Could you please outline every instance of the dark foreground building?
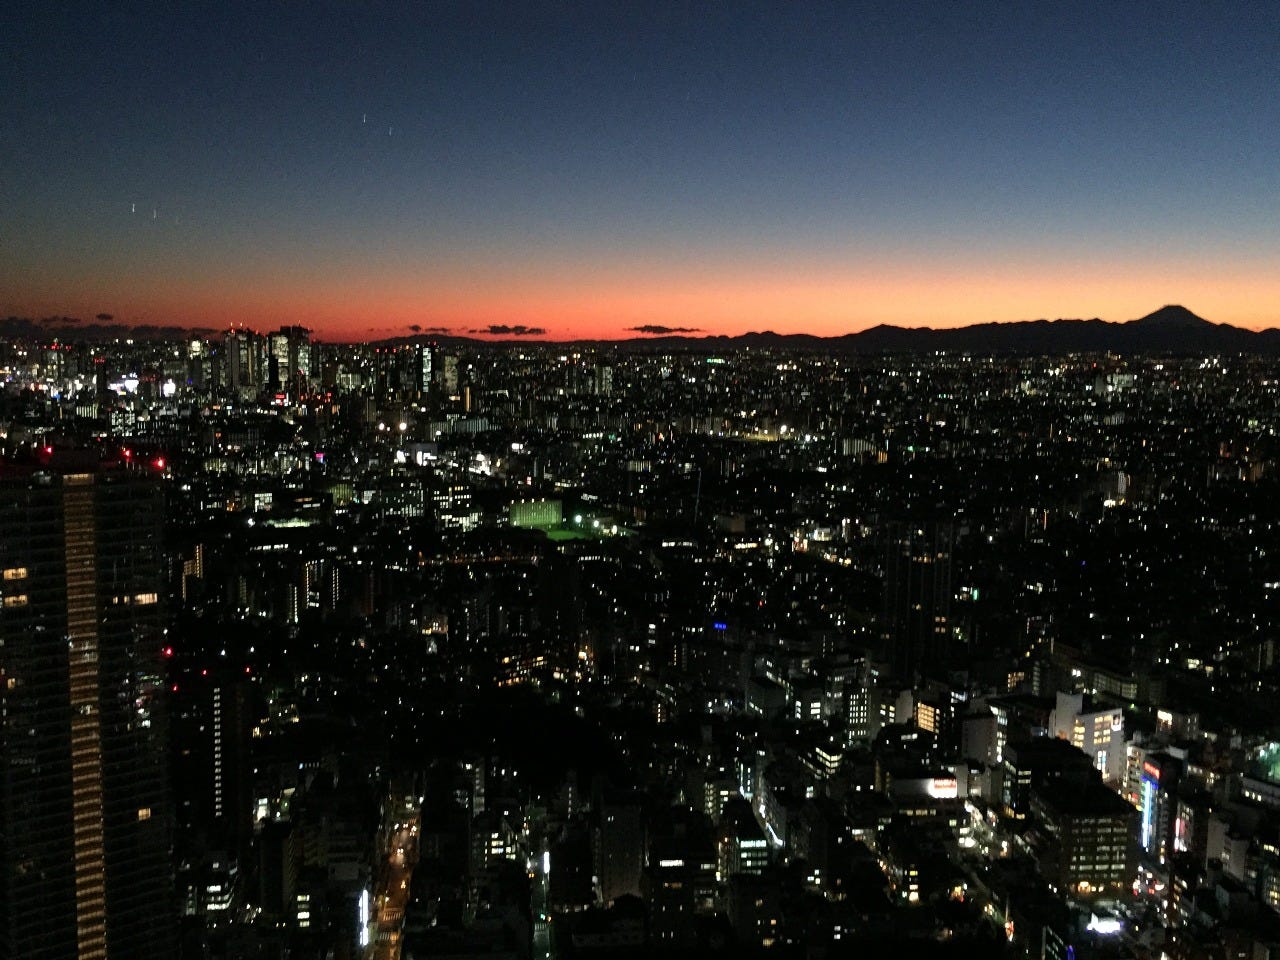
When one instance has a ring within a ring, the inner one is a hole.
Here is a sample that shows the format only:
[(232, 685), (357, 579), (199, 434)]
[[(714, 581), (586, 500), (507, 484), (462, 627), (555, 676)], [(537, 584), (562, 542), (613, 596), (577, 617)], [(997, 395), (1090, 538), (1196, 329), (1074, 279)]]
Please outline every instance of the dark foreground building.
[(898, 679), (910, 683), (922, 678), (943, 679), (954, 664), (953, 627), (951, 620), (952, 560), (954, 529), (950, 523), (929, 522), (920, 524), (897, 522), (887, 525), (883, 606), (883, 638), (886, 657)]
[(157, 484), (103, 472), (0, 478), (0, 960), (63, 958), (127, 960), (173, 955), (173, 909), (163, 721), (160, 714), (161, 594), (160, 493)]

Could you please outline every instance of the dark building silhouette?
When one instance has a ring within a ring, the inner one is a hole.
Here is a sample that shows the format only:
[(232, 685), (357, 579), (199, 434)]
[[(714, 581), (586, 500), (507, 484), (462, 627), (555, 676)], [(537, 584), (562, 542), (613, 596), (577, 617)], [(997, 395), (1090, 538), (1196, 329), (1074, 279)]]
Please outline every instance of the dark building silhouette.
[(182, 847), (211, 849), (238, 862), (247, 854), (252, 831), (251, 778), (248, 754), (250, 734), (250, 679), (238, 665), (214, 670), (183, 690), (181, 704), (171, 712), (168, 720), (177, 749), (173, 760), (175, 821)]
[(0, 959), (64, 958), (126, 960), (172, 955), (173, 906), (163, 720), (160, 710), (161, 613), (160, 495), (156, 484), (100, 472), (0, 480)]
[(882, 631), (885, 653), (897, 677), (909, 682), (921, 677), (942, 677), (953, 664), (951, 609), (953, 525), (943, 522), (914, 523), (898, 522), (887, 525)]
[(611, 797), (598, 806), (598, 814), (593, 839), (594, 872), (598, 882), (600, 899), (607, 903), (611, 903), (624, 896), (639, 896), (644, 866), (645, 842), (646, 836), (643, 809), (637, 798)]
[(108, 419), (113, 398), (112, 392), (109, 388), (109, 374), (106, 354), (100, 354), (94, 358), (93, 368), (95, 380), (95, 391), (98, 415), (102, 419)]

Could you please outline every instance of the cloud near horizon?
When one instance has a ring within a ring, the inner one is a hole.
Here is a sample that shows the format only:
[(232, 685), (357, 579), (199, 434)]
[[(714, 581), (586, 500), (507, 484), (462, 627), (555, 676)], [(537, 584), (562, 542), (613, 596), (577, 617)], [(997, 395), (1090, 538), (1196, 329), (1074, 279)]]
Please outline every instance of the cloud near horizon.
[(667, 326), (655, 324), (645, 324), (637, 326), (625, 328), (630, 332), (659, 335), (697, 333), (702, 332), (702, 328), (697, 328), (677, 326)]
[(536, 336), (543, 335), (547, 332), (545, 328), (520, 324), (514, 325), (492, 324), (486, 327), (470, 329), (470, 333), (475, 334), (502, 335), (529, 336)]

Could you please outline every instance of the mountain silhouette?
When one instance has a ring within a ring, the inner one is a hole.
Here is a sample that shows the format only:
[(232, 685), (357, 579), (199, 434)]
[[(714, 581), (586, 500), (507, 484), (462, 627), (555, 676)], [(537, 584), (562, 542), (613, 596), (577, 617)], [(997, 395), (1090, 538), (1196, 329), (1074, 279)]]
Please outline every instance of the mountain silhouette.
[(771, 346), (821, 350), (837, 353), (927, 352), (940, 350), (960, 352), (1036, 354), (1088, 353), (1096, 352), (1177, 354), (1236, 353), (1280, 353), (1280, 329), (1257, 331), (1210, 322), (1181, 305), (1167, 305), (1145, 316), (1126, 322), (1111, 322), (1096, 318), (980, 323), (958, 328), (903, 327), (881, 324), (856, 333), (827, 338), (810, 336), (755, 333), (729, 338), (658, 337), (644, 341), (654, 347), (716, 350), (734, 346), (766, 347)]
[(1129, 326), (1136, 326), (1149, 329), (1186, 330), (1217, 326), (1180, 305), (1166, 305), (1150, 314), (1130, 322)]
[[(807, 334), (780, 334), (769, 330), (733, 336), (679, 334), (675, 333), (618, 340), (588, 340), (558, 341), (533, 335), (536, 328), (507, 327), (515, 336), (502, 342), (599, 344), (640, 351), (674, 350), (708, 352), (742, 349), (789, 349), (841, 354), (863, 354), (947, 351), (997, 354), (1134, 353), (1178, 355), (1251, 353), (1280, 355), (1280, 328), (1257, 331), (1211, 322), (1181, 305), (1166, 305), (1140, 318), (1124, 322), (1105, 321), (1098, 318), (988, 322), (952, 328), (907, 327), (880, 324), (855, 333), (826, 337)], [(128, 336), (141, 339), (174, 340), (194, 336), (218, 337), (218, 331), (169, 325), (127, 325), (103, 313), (93, 323), (63, 316), (36, 320), (14, 317), (0, 318), (0, 338), (25, 340), (102, 341)], [(468, 344), (491, 342), (421, 328), (412, 335), (381, 340), (376, 344), (390, 346), (424, 342)]]
[[(735, 335), (696, 335), (675, 333), (616, 340), (589, 339), (559, 340), (533, 336), (536, 328), (509, 327), (513, 335), (502, 342), (599, 344), (637, 351), (694, 351), (710, 353), (732, 349), (794, 349), (827, 353), (905, 353), (943, 351), (981, 353), (1161, 353), (1168, 355), (1201, 355), (1209, 353), (1261, 353), (1280, 356), (1280, 329), (1249, 330), (1228, 324), (1216, 324), (1173, 302), (1147, 315), (1121, 323), (1104, 320), (1023, 320), (944, 327), (879, 325), (855, 332), (824, 338), (813, 334), (784, 334), (767, 331)], [(33, 320), (22, 317), (0, 317), (0, 338), (94, 342), (125, 337), (165, 340), (220, 336), (215, 330), (169, 325), (133, 325), (113, 323), (114, 318), (102, 313), (91, 323), (65, 316)], [(489, 340), (418, 328), (412, 335), (376, 340), (376, 346), (400, 346), (407, 343), (470, 344), (493, 343)]]
[(1097, 353), (1211, 354), (1222, 353), (1280, 353), (1280, 329), (1254, 331), (1206, 320), (1181, 305), (1168, 305), (1140, 318), (1126, 322), (1109, 322), (1098, 318), (988, 322), (953, 328), (905, 327), (883, 324), (843, 336), (821, 337), (805, 334), (783, 335), (770, 332), (750, 333), (734, 337), (663, 336), (625, 342), (632, 349), (681, 349), (715, 351), (738, 347), (765, 348), (771, 347), (853, 354), (941, 351), (1028, 354)]

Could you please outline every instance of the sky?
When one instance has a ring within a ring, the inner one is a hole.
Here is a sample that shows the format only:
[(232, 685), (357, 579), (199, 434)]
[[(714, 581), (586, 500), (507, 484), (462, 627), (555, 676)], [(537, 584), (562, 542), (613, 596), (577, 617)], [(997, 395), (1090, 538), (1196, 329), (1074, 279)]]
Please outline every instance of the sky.
[(201, 326), (305, 324), (323, 339), (368, 339), (434, 327), (461, 334), (520, 325), (555, 339), (628, 337), (640, 325), (732, 334), (761, 329), (836, 335), (883, 323), (941, 326), (1050, 317), (1136, 318), (1166, 303), (1182, 303), (1207, 319), (1260, 329), (1280, 322), (1280, 3), (819, 2), (393, 3), (256, 0), (251, 3), (10, 3), (0, 15), (0, 316), (111, 315), (119, 322)]

